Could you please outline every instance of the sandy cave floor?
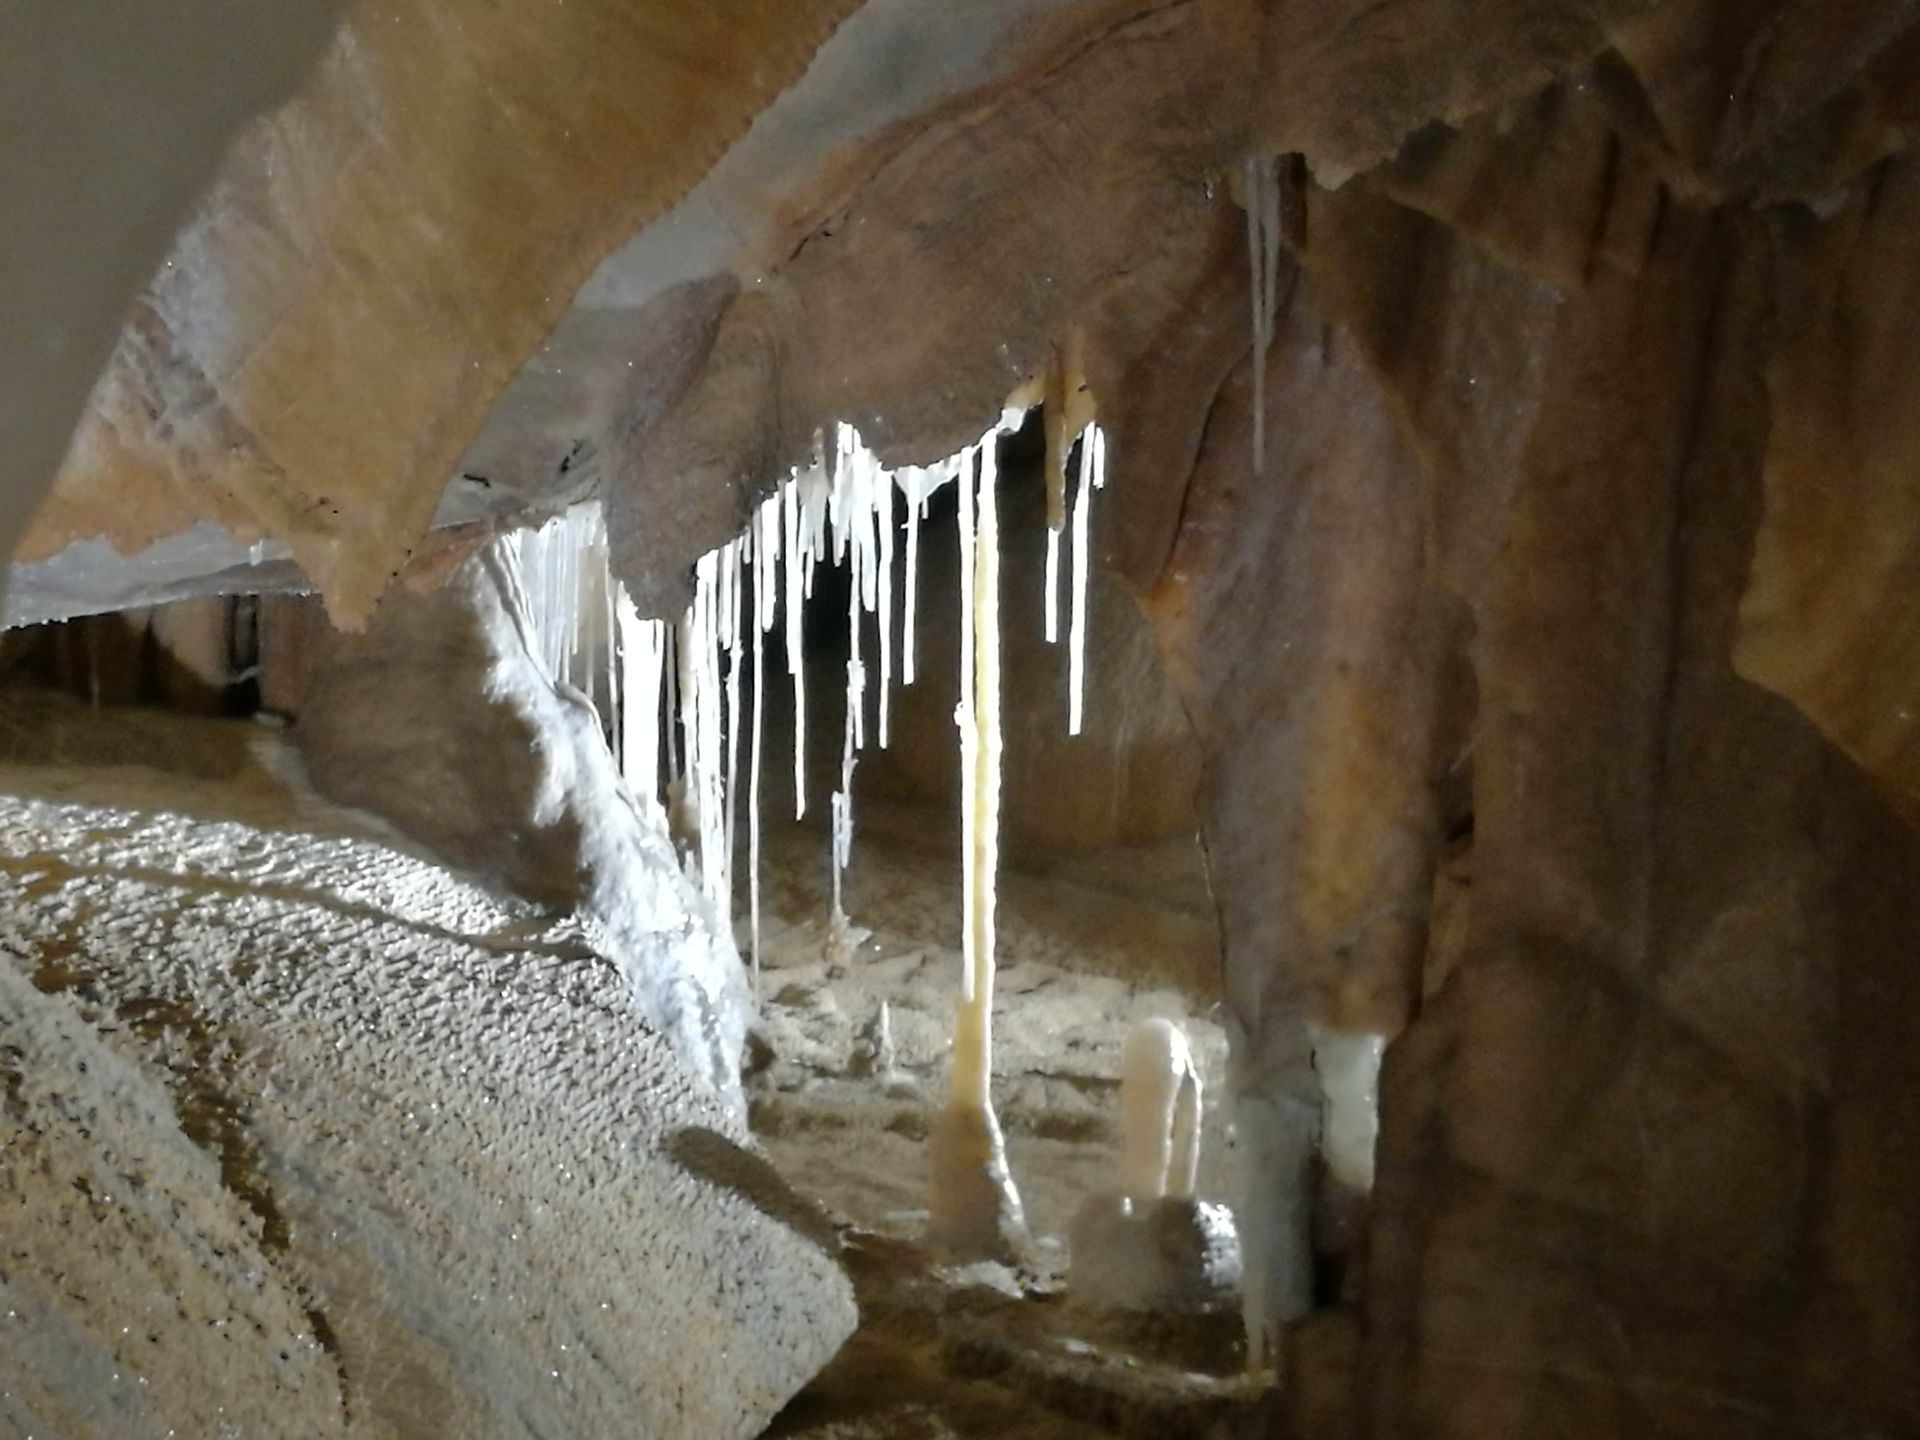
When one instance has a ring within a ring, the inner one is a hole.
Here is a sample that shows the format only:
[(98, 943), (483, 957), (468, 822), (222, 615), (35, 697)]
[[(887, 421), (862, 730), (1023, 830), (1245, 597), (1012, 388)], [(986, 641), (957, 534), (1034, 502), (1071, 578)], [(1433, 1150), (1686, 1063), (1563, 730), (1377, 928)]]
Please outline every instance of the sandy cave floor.
[[(851, 957), (831, 952), (826, 839), (806, 826), (777, 825), (764, 837), (762, 1010), (748, 1067), (752, 1128), (787, 1179), (834, 1216), (860, 1301), (861, 1328), (835, 1361), (784, 1410), (767, 1434), (811, 1440), (1009, 1436), (1064, 1440), (1109, 1436), (1201, 1436), (1251, 1407), (1256, 1397), (1239, 1375), (1243, 1346), (1237, 1312), (1185, 1317), (1121, 1317), (1087, 1312), (1067, 1293), (1065, 1232), (1074, 1208), (1113, 1174), (1119, 1048), (1135, 1020), (1164, 1015), (1187, 1026), (1209, 1093), (1200, 1190), (1205, 1199), (1230, 1198), (1232, 1155), (1219, 1106), (1226, 1048), (1194, 980), (1206, 934), (1179, 856), (1124, 853), (1029, 869), (1002, 885), (994, 1094), (1035, 1243), (1020, 1267), (941, 1268), (916, 1244), (926, 1205), (924, 1139), (930, 1107), (943, 1096), (947, 1027), (959, 981), (957, 876), (917, 815), (874, 807), (848, 877), (848, 911), (864, 935)], [(11, 687), (0, 695), (0, 794), (108, 803), (286, 828), (353, 826), (357, 820), (288, 785), (287, 738), (255, 722), (206, 720), (141, 709), (98, 710)], [(889, 1077), (863, 1073), (861, 1038), (885, 1000), (897, 1064)]]
[[(1112, 1181), (1120, 1046), (1134, 1021), (1157, 1016), (1180, 1020), (1193, 1040), (1210, 1098), (1223, 1093), (1225, 1039), (1191, 995), (1163, 982), (1168, 946), (1189, 937), (1180, 913), (1118, 931), (1099, 922), (1097, 939), (1081, 940), (1114, 867), (1078, 864), (1075, 875), (1010, 885), (1000, 921), (994, 1095), (1035, 1244), (1023, 1266), (937, 1267), (916, 1243), (926, 1216), (924, 1138), (930, 1106), (943, 1096), (947, 1031), (959, 977), (957, 881), (937, 853), (897, 843), (856, 844), (847, 902), (854, 924), (870, 931), (851, 960), (831, 958), (825, 839), (788, 827), (768, 847), (760, 1067), (749, 1079), (753, 1129), (788, 1179), (828, 1207), (841, 1225), (862, 1309), (861, 1330), (828, 1371), (791, 1404), (769, 1434), (823, 1440), (1008, 1435), (1041, 1437), (1196, 1436), (1249, 1404), (1238, 1314), (1127, 1318), (1084, 1311), (1067, 1292), (1065, 1230), (1082, 1199)], [(1209, 1100), (1200, 1187), (1204, 1199), (1229, 1199), (1232, 1158), (1221, 1109)], [(862, 1037), (883, 1000), (888, 1003), (898, 1074), (893, 1083), (861, 1072)], [(905, 819), (893, 813), (873, 827), (897, 835)]]

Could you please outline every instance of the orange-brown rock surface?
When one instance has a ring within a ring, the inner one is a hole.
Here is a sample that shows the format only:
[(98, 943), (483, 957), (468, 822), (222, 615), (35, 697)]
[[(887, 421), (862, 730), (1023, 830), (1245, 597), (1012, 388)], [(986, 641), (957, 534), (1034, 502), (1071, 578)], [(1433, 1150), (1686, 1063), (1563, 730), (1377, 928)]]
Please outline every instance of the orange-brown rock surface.
[(344, 621), (359, 622), (423, 534), (460, 455), (491, 404), (603, 254), (678, 198), (797, 72), (853, 0), (806, 0), (751, 11), (574, 0), (562, 18), (455, 0), (381, 0), (350, 7), (322, 67), (294, 101), (246, 135), (131, 316), (58, 485), (21, 554), (42, 559), (72, 540), (106, 532), (130, 549), (212, 517), (234, 532), (282, 537)]
[[(1396, 1034), (1385, 1072), (1377, 1196), (1346, 1300), (1357, 1322), (1302, 1332), (1347, 1365), (1354, 1432), (1384, 1437), (1882, 1435), (1920, 1433), (1920, 1238), (1909, 1202), (1920, 1145), (1920, 841), (1911, 824), (1920, 783), (1915, 384), (1908, 361), (1920, 254), (1920, 188), (1907, 155), (1920, 115), (1920, 23), (1905, 0), (1834, 4), (1167, 1), (1044, 6), (966, 84), (828, 146), (750, 212), (754, 260), (680, 272), (596, 317), (566, 306), (593, 262), (694, 184), (850, 5), (736, 17), (603, 3), (534, 23), (410, 0), (387, 33), (369, 7), (304, 100), (250, 139), (179, 260), (137, 310), (36, 553), (96, 532), (134, 543), (201, 516), (283, 537), (343, 615), (358, 616), (426, 528), (453, 467), (502, 415), (545, 416), (530, 461), (604, 495), (617, 566), (646, 611), (677, 608), (694, 555), (727, 539), (824, 426), (850, 420), (890, 459), (931, 459), (973, 438), (1074, 333), (1115, 461), (1104, 549), (1140, 596), (1200, 745), (1202, 818), (1219, 909), (1238, 1103), (1270, 1234), (1249, 1249), (1273, 1315), (1307, 1305), (1304, 1190), (1316, 1103), (1308, 1021)], [(1243, 165), (1251, 155), (1279, 177), (1279, 325), (1254, 395)], [(583, 402), (533, 364), (539, 344), (618, 360)], [(209, 337), (194, 302), (217, 289), (239, 298), (240, 328)]]

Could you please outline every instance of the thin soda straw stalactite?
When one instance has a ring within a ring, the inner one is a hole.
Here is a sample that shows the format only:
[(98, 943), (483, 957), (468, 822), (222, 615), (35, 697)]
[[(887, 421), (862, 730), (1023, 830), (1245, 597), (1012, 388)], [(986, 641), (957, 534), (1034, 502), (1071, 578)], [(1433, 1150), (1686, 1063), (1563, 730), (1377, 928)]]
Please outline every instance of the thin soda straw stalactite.
[(925, 482), (926, 472), (916, 466), (900, 473), (900, 482), (907, 511), (902, 638), (902, 676), (904, 685), (912, 685), (915, 680), (915, 661), (917, 626), (918, 561), (920, 528), (926, 517)]
[(1060, 546), (1060, 531), (1049, 526), (1047, 533), (1047, 544), (1045, 564), (1044, 625), (1044, 638), (1048, 644), (1057, 644), (1059, 637), (1059, 606), (1058, 601)]
[(760, 919), (761, 793), (765, 702), (764, 641), (774, 622), (775, 588), (781, 532), (781, 498), (777, 495), (762, 503), (756, 515), (753, 551), (754, 576), (753, 595), (755, 615), (752, 633), (754, 671), (749, 810), (749, 930), (752, 974), (756, 997), (759, 991), (761, 964)]
[(795, 819), (799, 820), (805, 817), (805, 790), (806, 706), (802, 644), (803, 606), (810, 563), (801, 524), (798, 482), (791, 479), (781, 492), (785, 530), (786, 588), (786, 650), (793, 695), (794, 725), (794, 761)]
[(615, 602), (616, 626), (619, 634), (624, 704), (620, 713), (622, 775), (631, 790), (646, 806), (659, 806), (661, 715), (665, 652), (665, 627), (662, 622), (641, 620), (624, 586), (616, 585)]
[(882, 469), (874, 485), (874, 526), (879, 547), (876, 557), (876, 590), (879, 603), (879, 749), (887, 749), (887, 733), (893, 683), (893, 530), (893, 477)]
[(849, 485), (848, 507), (841, 516), (853, 538), (839, 548), (851, 554), (854, 572), (849, 578), (848, 603), (848, 643), (841, 779), (839, 787), (831, 798), (832, 910), (830, 920), (830, 945), (835, 955), (843, 955), (849, 947), (850, 926), (844, 906), (844, 872), (850, 859), (853, 831), (852, 783), (857, 750), (861, 747), (865, 681), (861, 650), (862, 569), (868, 553), (854, 505), (858, 502), (857, 486)]
[(621, 587), (611, 574), (608, 560), (605, 531), (602, 525), (598, 567), (602, 580), (606, 655), (605, 678), (607, 708), (605, 712), (612, 737), (615, 769), (625, 776), (624, 762), (625, 728), (622, 722), (622, 642), (617, 610)]
[(721, 552), (709, 552), (703, 632), (696, 657), (700, 690), (699, 767), (701, 874), (703, 887), (718, 916), (731, 912), (728, 886), (729, 838), (725, 832), (725, 804), (724, 689), (721, 667), (724, 633), (721, 615), (724, 563)]
[(1079, 471), (1071, 518), (1071, 581), (1072, 585), (1069, 640), (1069, 736), (1081, 734), (1084, 702), (1084, 676), (1090, 512), (1093, 491), (1092, 476), (1095, 447), (1093, 426), (1081, 442)]
[(663, 622), (663, 655), (662, 664), (665, 692), (663, 718), (666, 758), (663, 786), (664, 802), (671, 808), (673, 794), (681, 773), (679, 669), (680, 634), (685, 622), (684, 617), (679, 624), (669, 625)]
[[(961, 611), (959, 675), (960, 679), (956, 721), (959, 732), (962, 797), (962, 901), (966, 917), (972, 914), (977, 856), (974, 832), (977, 819), (973, 780), (977, 763), (978, 730), (975, 721), (974, 643), (975, 639), (974, 609), (976, 522), (976, 496), (973, 477), (974, 460), (970, 451), (962, 466), (957, 523)], [(972, 1005), (976, 975), (975, 950), (977, 935), (974, 925), (962, 920), (962, 1008)], [(956, 1036), (955, 1065), (961, 1064)]]
[(731, 914), (737, 829), (738, 773), (743, 731), (740, 698), (742, 656), (742, 570), (750, 550), (751, 535), (733, 541), (723, 553), (722, 571), (724, 578), (725, 595), (723, 635), (727, 653), (726, 692), (726, 727), (723, 741), (726, 753), (724, 805), (727, 910)]
[(888, 747), (890, 735), (890, 699), (893, 663), (893, 572), (895, 545), (895, 486), (891, 474), (882, 471), (875, 483), (873, 497), (876, 508), (877, 529), (879, 681), (878, 742), (882, 750)]

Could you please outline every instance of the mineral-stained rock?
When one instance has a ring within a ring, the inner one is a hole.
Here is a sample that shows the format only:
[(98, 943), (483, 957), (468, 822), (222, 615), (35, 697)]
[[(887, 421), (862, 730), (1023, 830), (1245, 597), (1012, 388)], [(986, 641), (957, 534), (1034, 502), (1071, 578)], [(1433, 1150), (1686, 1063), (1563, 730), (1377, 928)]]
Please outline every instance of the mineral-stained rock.
[[(1192, 253), (1205, 250), (1233, 207), (1214, 178), (1237, 158), (1235, 140), (1244, 117), (1255, 17), (1239, 4), (1090, 7), (1104, 22), (1096, 44), (1068, 30), (982, 93), (941, 108), (873, 148), (865, 180), (764, 285), (743, 293), (722, 316), (707, 367), (668, 414), (638, 431), (618, 427), (597, 442), (609, 468), (608, 521), (614, 566), (643, 614), (675, 614), (689, 594), (688, 556), (734, 538), (763, 491), (811, 454), (815, 430), (846, 420), (888, 461), (931, 461), (971, 443), (998, 415), (1010, 391), (1041, 370), (1073, 319), (1123, 290), (1143, 311), (1128, 340), (1144, 345), (1176, 293), (1158, 282), (1184, 277)], [(1026, 223), (997, 226), (988, 217), (1018, 210)], [(1124, 255), (1107, 242), (1127, 236)]]
[[(13, 197), (0, 220), (0, 321), (8, 338), (0, 358), (0, 550), (9, 554), (58, 471), (73, 429), (124, 322), (126, 307), (169, 248), (176, 228), (217, 170), (228, 143), (253, 113), (282, 101), (325, 48), (338, 8), (333, 0), (288, 0), (270, 11), (243, 0), (189, 0), (162, 8), (105, 0), (84, 6), (8, 7), (0, 15), (0, 192)], [(127, 511), (125, 495), (80, 533), (111, 531)]]
[(1741, 674), (1788, 697), (1867, 770), (1881, 779), (1909, 813), (1920, 813), (1920, 622), (1910, 601), (1920, 583), (1920, 379), (1906, 357), (1920, 314), (1920, 267), (1915, 264), (1915, 236), (1920, 233), (1920, 167), (1905, 160), (1888, 162), (1830, 222), (1792, 214), (1780, 216), (1775, 232), (1783, 285), (1778, 343), (1767, 375), (1771, 413), (1766, 461), (1766, 505), (1736, 639), (1735, 659)]
[[(1735, 675), (1729, 658), (1763, 493), (1773, 266), (1761, 226), (1674, 206), (1654, 237), (1639, 281), (1604, 273), (1562, 299), (1551, 337), (1535, 356), (1481, 349), (1476, 387), (1516, 396), (1525, 443), (1510, 474), (1430, 468), (1435, 483), (1494, 486), (1461, 534), (1485, 561), (1447, 569), (1476, 615), (1471, 895), (1447, 935), (1449, 976), (1389, 1053), (1356, 1402), (1373, 1433), (1736, 1436), (1756, 1431), (1906, 1433), (1920, 1417), (1912, 1369), (1916, 1236), (1899, 1215), (1917, 1133), (1906, 1097), (1920, 1080), (1906, 1040), (1920, 1010), (1908, 962), (1920, 935), (1912, 889), (1917, 843), (1860, 773), (1799, 714)], [(1463, 453), (1442, 417), (1474, 413), (1411, 403), (1400, 411), (1427, 456)], [(1414, 393), (1461, 378), (1388, 370)], [(1430, 323), (1497, 330), (1495, 312), (1447, 321), (1443, 305)]]
[(480, 892), (379, 843), (101, 806), (5, 800), (0, 812), (0, 1432), (90, 1440), (146, 1435), (472, 1437), (754, 1436), (854, 1327), (853, 1299), (826, 1229), (747, 1152), (745, 1134), (633, 1015), (624, 983), (562, 932), (526, 927)]
[(1300, 1315), (1311, 1299), (1305, 1197), (1320, 1104), (1307, 1027), (1310, 1020), (1390, 1035), (1411, 1015), (1441, 830), (1433, 781), (1459, 753), (1458, 718), (1444, 702), (1449, 665), (1460, 644), (1460, 607), (1427, 583), (1419, 472), (1358, 346), (1322, 321), (1303, 297), (1291, 305), (1269, 361), (1267, 472), (1250, 473), (1251, 387), (1243, 367), (1215, 401), (1166, 571), (1146, 603), (1196, 731), (1207, 771), (1201, 807), (1223, 931), (1235, 1118), (1247, 1164), (1247, 1188), (1240, 1201), (1249, 1305), (1268, 1321)]
[(305, 668), (303, 709), (293, 732), (314, 787), (329, 799), (374, 813), (448, 862), (520, 897), (589, 916), (601, 944), (632, 984), (635, 1004), (689, 1066), (731, 1103), (738, 1101), (739, 1065), (751, 997), (725, 916), (712, 915), (679, 865), (661, 813), (639, 805), (615, 768), (593, 708), (576, 692), (549, 679), (531, 647), (510, 549), (497, 544), (462, 565), (442, 588), (419, 594), (396, 588), (365, 633), (323, 636)]
[[(1241, 1217), (1262, 1318), (1305, 1306), (1306, 1155), (1318, 1120), (1307, 1021), (1389, 1033), (1376, 1194), (1353, 1317), (1305, 1331), (1294, 1358), (1323, 1357), (1302, 1414), (1343, 1419), (1380, 1438), (1920, 1433), (1920, 1242), (1911, 1219), (1920, 1015), (1916, 735), (1914, 294), (1920, 33), (1907, 0), (1643, 4), (1636, 0), (1341, 0), (1326, 5), (1090, 0), (1060, 7), (992, 81), (852, 142), (761, 210), (764, 269), (677, 294), (686, 322), (593, 393), (623, 397), (587, 425), (622, 572), (647, 611), (677, 607), (691, 556), (736, 534), (749, 504), (842, 419), (892, 459), (929, 459), (971, 439), (1071, 331), (1114, 446), (1112, 553), (1142, 593), (1206, 766), (1202, 808), (1224, 936), (1240, 1145), (1256, 1160)], [(141, 528), (181, 481), (220, 518), (243, 511), (300, 537), (310, 569), (352, 607), (396, 569), (451, 455), (562, 309), (586, 259), (699, 169), (685, 158), (604, 196), (652, 125), (577, 47), (614, 5), (518, 70), (510, 19), (473, 25), (447, 63), (478, 60), (481, 96), (414, 73), (431, 0), (405, 0), (386, 39), (370, 2), (313, 101), (261, 137), (130, 330), (82, 456), (109, 482), (70, 497), (60, 534)], [(600, 843), (564, 767), (595, 767), (576, 706), (521, 679), (467, 708), (472, 729), (359, 803), (405, 811), (439, 848), (525, 892), (595, 908), (573, 867)], [(1265, 363), (1266, 467), (1252, 473), (1247, 237), (1231, 174), (1286, 149), (1282, 324)], [(744, 121), (842, 9), (822, 0), (752, 36), (706, 16), (716, 94), (687, 133)], [(458, 784), (490, 755), (522, 818), (504, 826)], [(436, 708), (403, 681), (411, 653), (357, 707)], [(317, 194), (320, 244), (288, 247), (284, 216)], [(216, 290), (250, 318), (234, 336), (199, 327)], [(397, 96), (369, 160), (361, 100)], [(413, 220), (443, 199), (464, 219), (444, 236)], [(616, 62), (655, 64), (643, 37), (622, 33)], [(460, 663), (483, 670), (507, 651), (483, 640)], [(386, 743), (339, 724), (341, 754)], [(579, 91), (540, 78), (581, 61)], [(570, 736), (534, 759), (530, 735)], [(680, 1053), (715, 1049), (697, 1024)]]
[(603, 255), (681, 196), (853, 6), (852, 0), (808, 0), (745, 12), (696, 4), (636, 7), (621, 0), (579, 0), (529, 11), (435, 0), (366, 0), (349, 6), (332, 51), (299, 98), (245, 136), (129, 321), (50, 506), (40, 514), (26, 553), (45, 556), (72, 539), (110, 530), (123, 546), (151, 541), (205, 518), (284, 539), (341, 618), (357, 622), (418, 541), (482, 417)]

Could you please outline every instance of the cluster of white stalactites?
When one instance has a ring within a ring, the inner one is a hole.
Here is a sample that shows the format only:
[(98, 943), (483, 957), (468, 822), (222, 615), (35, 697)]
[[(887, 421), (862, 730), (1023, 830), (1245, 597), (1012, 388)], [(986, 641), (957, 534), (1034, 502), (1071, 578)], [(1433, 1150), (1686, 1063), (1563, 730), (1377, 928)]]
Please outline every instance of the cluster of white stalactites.
[[(919, 536), (933, 494), (949, 482), (958, 485), (961, 630), (959, 729), (963, 806), (963, 965), (948, 1100), (930, 1144), (936, 1178), (930, 1225), (963, 1249), (985, 1249), (1023, 1222), (991, 1107), (991, 1027), (1001, 758), (997, 450), (1024, 415), (1017, 401), (977, 441), (935, 465), (889, 468), (845, 425), (756, 510), (743, 535), (698, 560), (694, 601), (676, 626), (643, 619), (608, 568), (605, 526), (597, 506), (579, 506), (518, 540), (537, 645), (555, 681), (579, 684), (610, 715), (618, 765), (641, 805), (664, 806), (697, 862), (699, 884), (717, 918), (731, 919), (742, 741), (746, 742), (749, 952), (757, 981), (760, 956), (761, 780), (765, 722), (764, 640), (780, 622), (794, 702), (796, 819), (807, 806), (803, 608), (820, 564), (849, 565), (847, 690), (838, 788), (830, 798), (834, 946), (853, 948), (842, 883), (853, 842), (853, 774), (860, 750), (889, 742), (895, 666), (895, 553), (904, 550), (898, 671), (904, 684), (915, 679)], [(1068, 728), (1078, 735), (1083, 720), (1091, 503), (1104, 484), (1106, 448), (1071, 344), (1058, 352), (1046, 380), (1049, 547), (1044, 608), (1048, 641), (1059, 640), (1059, 538), (1066, 530), (1071, 546)], [(1067, 496), (1070, 443), (1077, 433), (1080, 459), (1070, 509)], [(741, 714), (742, 667), (752, 664), (751, 720)], [(862, 615), (873, 615), (878, 653), (870, 670)]]
[[(765, 639), (782, 625), (788, 679), (793, 687), (795, 812), (802, 819), (807, 806), (804, 612), (819, 564), (849, 565), (847, 696), (838, 789), (829, 797), (835, 942), (848, 943), (843, 878), (853, 849), (853, 773), (861, 750), (890, 741), (893, 685), (914, 682), (920, 529), (937, 489), (959, 485), (962, 633), (960, 728), (965, 849), (965, 1007), (990, 1001), (999, 778), (996, 449), (1023, 413), (1011, 408), (977, 442), (931, 466), (887, 467), (846, 424), (755, 510), (744, 534), (696, 562), (694, 601), (675, 625), (643, 618), (607, 566), (606, 532), (598, 503), (583, 504), (516, 538), (537, 647), (553, 679), (579, 687), (607, 716), (619, 768), (641, 804), (664, 807), (688, 841), (701, 889), (718, 917), (732, 916), (741, 783), (744, 764), (748, 949), (757, 974), (760, 951), (761, 816), (766, 692)], [(1070, 434), (1049, 438), (1049, 483), (1063, 498), (1051, 505), (1045, 610), (1048, 641), (1059, 640), (1059, 539), (1065, 529), (1071, 543), (1068, 727), (1076, 735), (1082, 726), (1091, 505), (1105, 478), (1105, 438), (1082, 401), (1061, 411), (1079, 423), (1079, 461), (1070, 508), (1064, 498)], [(983, 1025), (978, 1056), (956, 1055), (956, 1070), (970, 1090), (985, 1082), (987, 1037)]]

